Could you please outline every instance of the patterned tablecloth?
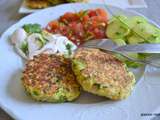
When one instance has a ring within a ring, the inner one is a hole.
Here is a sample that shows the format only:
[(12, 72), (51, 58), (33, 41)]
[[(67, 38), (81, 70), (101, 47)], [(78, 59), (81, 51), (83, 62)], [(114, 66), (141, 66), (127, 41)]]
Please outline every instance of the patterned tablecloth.
[[(18, 14), (18, 10), (21, 4), (21, 1), (19, 0), (0, 0), (0, 35), (10, 26), (15, 23), (20, 19), (23, 17), (25, 16), (21, 14)], [(140, 9), (133, 9), (143, 14), (149, 18), (153, 20), (159, 24), (160, 24), (160, 12), (159, 14), (160, 6), (160, 0), (146, 0), (147, 4), (148, 4), (148, 8)], [(0, 120), (11, 120), (13, 119), (9, 117), (4, 111), (0, 109)]]

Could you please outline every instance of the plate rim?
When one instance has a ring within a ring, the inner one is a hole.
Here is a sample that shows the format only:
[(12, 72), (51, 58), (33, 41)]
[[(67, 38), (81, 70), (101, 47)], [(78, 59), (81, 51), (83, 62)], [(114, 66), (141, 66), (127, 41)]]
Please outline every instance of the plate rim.
[[(4, 41), (2, 38), (12, 29), (22, 21), (35, 14), (38, 14), (45, 11), (49, 11), (54, 8), (56, 7), (60, 7), (70, 5), (77, 5), (81, 4), (82, 5), (86, 3), (66, 3), (68, 4), (63, 4), (51, 7), (44, 9), (41, 10), (34, 13), (28, 15), (24, 17), (14, 24), (12, 25), (4, 31), (0, 37), (0, 41)], [(0, 100), (0, 108), (1, 108), (11, 117), (15, 119), (21, 119), (15, 114), (14, 113), (14, 112), (4, 105), (3, 104)], [(133, 13), (144, 17), (145, 18), (150, 22), (158, 27), (160, 27), (157, 23), (152, 20), (151, 20), (142, 14), (133, 10), (127, 10), (127, 12)], [(126, 10), (123, 8), (117, 7), (110, 5), (106, 5), (109, 6), (113, 7), (119, 9), (120, 9), (124, 11)], [(90, 3), (87, 5), (96, 5), (98, 4), (94, 4)], [(105, 6), (103, 5), (98, 5), (101, 6)]]

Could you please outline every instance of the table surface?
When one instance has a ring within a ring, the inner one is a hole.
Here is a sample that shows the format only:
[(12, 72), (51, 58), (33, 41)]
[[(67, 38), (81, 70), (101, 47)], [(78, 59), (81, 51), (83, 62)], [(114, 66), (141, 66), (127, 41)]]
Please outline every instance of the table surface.
[[(9, 27), (15, 23), (23, 17), (26, 15), (24, 15), (18, 14), (18, 10), (20, 5), (21, 5), (21, 0), (0, 0), (0, 17), (1, 15), (0, 20), (0, 35)], [(159, 14), (160, 6), (160, 0), (146, 0), (148, 7), (149, 8), (135, 9), (134, 10), (141, 13), (150, 19), (154, 20), (154, 21), (160, 25), (160, 12)], [(0, 108), (0, 120), (14, 120), (2, 110)]]

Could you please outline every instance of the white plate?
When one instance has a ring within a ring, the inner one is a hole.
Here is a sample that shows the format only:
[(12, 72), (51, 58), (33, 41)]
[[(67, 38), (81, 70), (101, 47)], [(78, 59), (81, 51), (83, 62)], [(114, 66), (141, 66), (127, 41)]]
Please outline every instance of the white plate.
[[(56, 7), (46, 9), (28, 16), (19, 21), (19, 22), (8, 29), (2, 36), (0, 42), (0, 106), (15, 119), (26, 120), (142, 120), (146, 118), (141, 116), (141, 113), (146, 113), (155, 111), (159, 108), (160, 94), (157, 94), (160, 88), (160, 82), (159, 78), (160, 78), (159, 74), (157, 70), (153, 70), (149, 68), (147, 70), (147, 77), (142, 76), (141, 81), (139, 81), (134, 90), (132, 94), (128, 99), (120, 101), (112, 101), (86, 93), (83, 93), (80, 98), (76, 101), (71, 103), (57, 104), (41, 103), (33, 101), (30, 97), (26, 96), (26, 95), (22, 87), (20, 79), (22, 70), (24, 67), (23, 61), (19, 55), (17, 55), (13, 48), (10, 44), (8, 39), (11, 34), (18, 28), (26, 23), (38, 23), (44, 26), (50, 21), (57, 18), (65, 13), (65, 12), (86, 9), (96, 8), (100, 7), (105, 9), (104, 5), (86, 4), (69, 4), (65, 5), (61, 5)], [(130, 16), (139, 15), (139, 14), (134, 12), (128, 11), (121, 9), (107, 6), (111, 9)], [(143, 71), (141, 68), (138, 72), (136, 69), (136, 76), (139, 77), (142, 75)]]
[[(89, 0), (89, 3), (104, 4), (104, 1), (105, 1), (107, 5), (118, 6), (116, 7), (127, 8), (146, 8), (147, 6), (147, 5), (144, 0), (93, 0)], [(27, 7), (25, 3), (26, 2), (23, 2), (19, 10), (19, 13), (30, 13), (35, 12), (40, 10), (42, 9), (32, 9)]]

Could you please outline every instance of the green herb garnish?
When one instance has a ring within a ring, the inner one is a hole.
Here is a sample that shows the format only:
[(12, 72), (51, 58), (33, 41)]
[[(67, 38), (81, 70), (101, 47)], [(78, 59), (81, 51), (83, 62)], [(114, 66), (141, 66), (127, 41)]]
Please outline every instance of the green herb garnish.
[(37, 24), (25, 24), (23, 27), (23, 28), (26, 32), (30, 34), (35, 33), (41, 33), (42, 32), (41, 25)]
[(28, 43), (27, 42), (23, 42), (20, 49), (26, 54), (28, 53)]
[(79, 16), (81, 21), (84, 19), (82, 18), (88, 14), (88, 11), (86, 10), (79, 12), (78, 15)]
[(99, 90), (101, 87), (101, 85), (97, 83), (94, 83), (94, 87), (95, 85)]
[(68, 51), (68, 55), (72, 55), (72, 46), (73, 48), (72, 44), (68, 44), (70, 43), (66, 44), (66, 48)]

